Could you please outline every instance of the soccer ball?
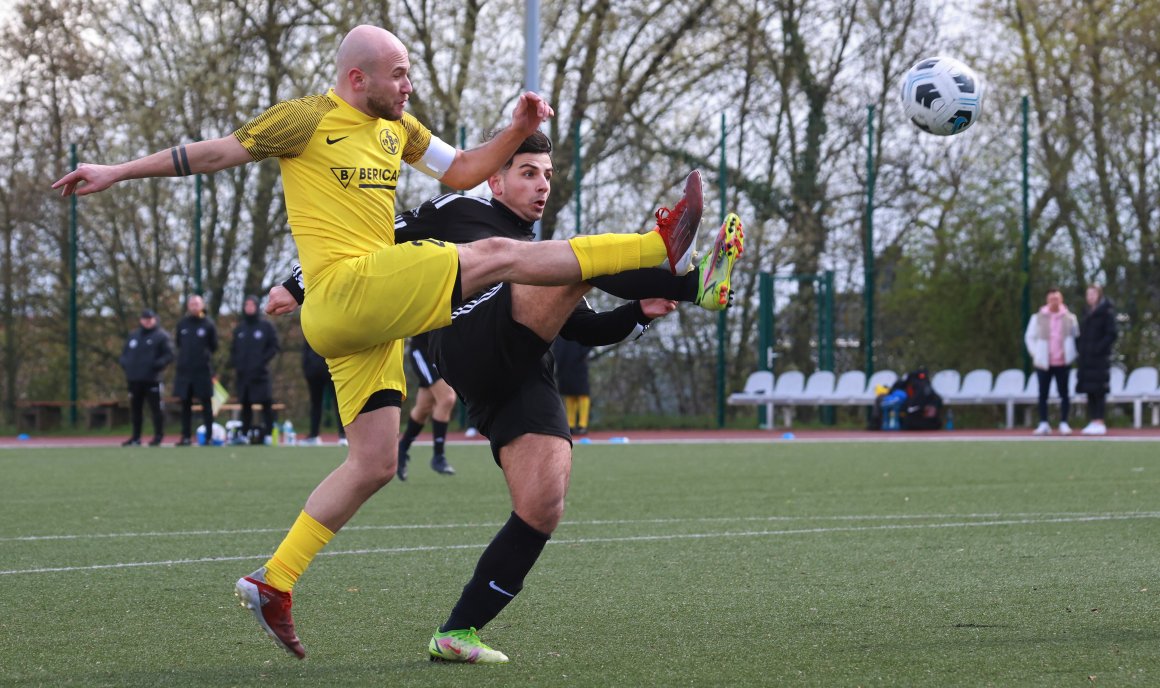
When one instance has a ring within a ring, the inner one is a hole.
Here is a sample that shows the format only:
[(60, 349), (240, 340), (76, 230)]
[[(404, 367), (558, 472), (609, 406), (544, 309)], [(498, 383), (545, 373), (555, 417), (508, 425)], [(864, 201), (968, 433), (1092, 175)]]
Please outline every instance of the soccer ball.
[(982, 103), (983, 85), (978, 76), (968, 67), (956, 59), (944, 56), (936, 56), (921, 60), (908, 70), (901, 85), (900, 99), (905, 114), (917, 126), (925, 132), (940, 136), (948, 136), (960, 133), (972, 125), (979, 115)]

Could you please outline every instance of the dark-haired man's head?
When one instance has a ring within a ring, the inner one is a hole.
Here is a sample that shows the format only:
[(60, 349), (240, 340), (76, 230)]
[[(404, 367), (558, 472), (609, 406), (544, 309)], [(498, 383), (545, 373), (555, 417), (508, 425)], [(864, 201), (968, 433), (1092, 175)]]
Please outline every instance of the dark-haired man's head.
[(554, 171), (551, 158), (552, 146), (551, 139), (538, 131), (526, 138), (506, 164), (488, 179), (489, 187), (494, 197), (519, 217), (529, 222), (537, 221), (542, 217), (551, 188), (551, 181)]
[(505, 164), (502, 169), (506, 170), (512, 166), (516, 156), (527, 153), (542, 154), (546, 154), (550, 156), (553, 151), (553, 146), (549, 136), (538, 130), (525, 139)]

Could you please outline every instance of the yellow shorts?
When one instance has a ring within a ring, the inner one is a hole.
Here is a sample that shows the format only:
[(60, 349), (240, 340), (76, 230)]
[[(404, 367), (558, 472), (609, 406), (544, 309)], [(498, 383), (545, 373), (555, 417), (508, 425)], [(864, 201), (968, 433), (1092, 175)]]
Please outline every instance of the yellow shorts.
[(309, 283), (301, 315), (303, 331), (312, 348), (326, 358), (335, 385), (341, 419), (345, 425), (353, 421), (370, 396), (376, 391), (390, 389), (406, 393), (403, 359), (403, 339), (427, 331), (450, 325), (452, 300), (458, 269), (458, 252), (454, 245), (425, 240), (384, 247), (369, 255), (346, 259), (330, 266)]

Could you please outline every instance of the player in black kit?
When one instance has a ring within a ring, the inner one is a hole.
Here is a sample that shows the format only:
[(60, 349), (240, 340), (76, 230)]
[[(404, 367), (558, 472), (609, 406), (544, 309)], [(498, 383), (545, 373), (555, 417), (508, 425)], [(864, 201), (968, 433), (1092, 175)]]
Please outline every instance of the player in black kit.
[[(496, 616), (522, 588), (524, 580), (562, 517), (571, 468), (571, 435), (554, 376), (550, 344), (558, 336), (593, 346), (615, 343), (642, 332), (651, 320), (675, 309), (676, 301), (696, 303), (715, 311), (728, 305), (730, 269), (742, 250), (743, 235), (738, 217), (728, 215), (714, 246), (694, 271), (676, 278), (666, 270), (646, 269), (563, 287), (538, 287), (501, 283), (470, 298), (452, 313), (452, 325), (432, 332), (430, 350), (443, 377), (466, 402), (471, 423), (490, 440), (493, 456), (505, 474), (514, 507), (508, 520), (486, 549), (446, 622), (434, 634), (428, 646), (432, 659), (463, 660), (449, 655), (457, 634), (474, 634)], [(488, 179), (493, 199), (447, 194), (397, 216), (394, 233), (398, 242), (429, 239), (462, 244), (493, 236), (531, 241), (533, 223), (541, 217), (552, 183), (551, 141), (538, 132), (527, 138), (505, 167)], [(583, 297), (593, 286), (621, 298), (640, 299), (601, 314), (591, 309)], [(276, 313), (290, 312), (297, 304), (274, 288), (267, 308)], [(507, 662), (507, 655), (486, 646), (472, 661), (492, 663)], [(698, 176), (690, 203), (700, 215), (700, 185)], [(285, 286), (296, 291), (291, 279)]]

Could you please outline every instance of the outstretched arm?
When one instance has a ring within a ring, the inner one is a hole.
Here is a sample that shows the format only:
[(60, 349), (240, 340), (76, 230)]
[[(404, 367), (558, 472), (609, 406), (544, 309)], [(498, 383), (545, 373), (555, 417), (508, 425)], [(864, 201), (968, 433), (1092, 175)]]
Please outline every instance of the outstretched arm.
[(51, 188), (61, 190), (61, 196), (84, 195), (101, 191), (120, 181), (142, 178), (183, 176), (200, 173), (210, 173), (253, 161), (253, 157), (232, 134), (218, 139), (179, 145), (132, 161), (114, 165), (83, 164), (54, 183)]
[(466, 151), (457, 151), (455, 158), (439, 181), (452, 188), (463, 190), (476, 186), (498, 171), (514, 153), (525, 139), (538, 129), (541, 124), (554, 115), (554, 110), (539, 95), (532, 92), (525, 92), (518, 101), (512, 117), (512, 123), (487, 143)]
[(611, 311), (597, 312), (591, 309), (583, 299), (576, 307), (559, 332), (559, 336), (588, 346), (598, 346), (614, 344), (633, 338), (639, 338), (649, 326), (653, 319), (665, 316), (675, 310), (677, 303), (662, 299), (646, 299), (625, 304)]

